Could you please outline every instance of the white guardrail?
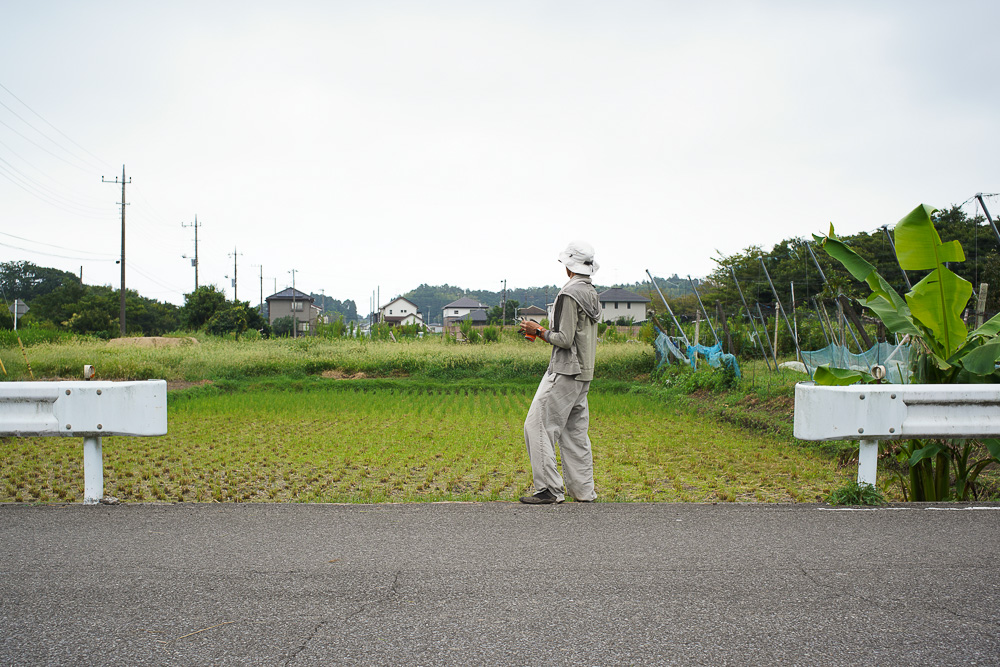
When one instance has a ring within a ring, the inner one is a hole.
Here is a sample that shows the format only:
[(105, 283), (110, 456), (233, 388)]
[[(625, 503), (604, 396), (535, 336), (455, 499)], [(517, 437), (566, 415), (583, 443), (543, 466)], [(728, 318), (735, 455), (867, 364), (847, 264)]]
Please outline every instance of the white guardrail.
[(858, 483), (876, 484), (878, 441), (920, 438), (1000, 438), (1000, 385), (968, 384), (942, 385), (871, 385), (823, 386), (803, 381), (795, 386), (794, 423), (794, 437), (814, 441), (841, 440), (860, 440)]
[(167, 395), (166, 382), (162, 380), (125, 382), (95, 381), (15, 382), (0, 383), (0, 437), (33, 437), (42, 436), (83, 437), (84, 471), (84, 504), (96, 504), (104, 497), (102, 436), (158, 436), (167, 434)]

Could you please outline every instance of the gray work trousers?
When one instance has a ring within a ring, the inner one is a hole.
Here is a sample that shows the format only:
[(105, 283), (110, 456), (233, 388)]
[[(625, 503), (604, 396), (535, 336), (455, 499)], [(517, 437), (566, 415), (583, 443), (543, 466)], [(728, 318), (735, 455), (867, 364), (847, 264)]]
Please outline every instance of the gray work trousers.
[(563, 479), (557, 470), (555, 445), (558, 441), (567, 491), (576, 500), (589, 501), (595, 499), (591, 442), (588, 435), (589, 418), (588, 399), (589, 381), (577, 381), (573, 377), (547, 371), (538, 388), (529, 409), (524, 426), (525, 441), (532, 469), (535, 493), (548, 488), (561, 502), (564, 498)]

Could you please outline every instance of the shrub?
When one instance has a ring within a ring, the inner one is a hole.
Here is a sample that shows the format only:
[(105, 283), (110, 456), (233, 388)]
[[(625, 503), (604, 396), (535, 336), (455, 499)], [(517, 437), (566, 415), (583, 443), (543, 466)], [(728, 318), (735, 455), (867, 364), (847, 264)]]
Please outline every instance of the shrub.
[(873, 485), (866, 483), (860, 483), (852, 481), (832, 491), (826, 501), (834, 505), (882, 505), (888, 504), (881, 491)]

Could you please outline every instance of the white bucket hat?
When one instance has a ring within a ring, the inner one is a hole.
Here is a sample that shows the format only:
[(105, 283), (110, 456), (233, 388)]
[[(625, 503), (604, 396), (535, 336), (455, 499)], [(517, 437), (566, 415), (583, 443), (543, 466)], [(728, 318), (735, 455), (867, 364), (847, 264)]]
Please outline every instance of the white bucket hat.
[(595, 250), (590, 244), (583, 241), (571, 241), (567, 247), (559, 256), (559, 261), (567, 267), (573, 273), (585, 275), (591, 275), (599, 269), (599, 264), (594, 260)]

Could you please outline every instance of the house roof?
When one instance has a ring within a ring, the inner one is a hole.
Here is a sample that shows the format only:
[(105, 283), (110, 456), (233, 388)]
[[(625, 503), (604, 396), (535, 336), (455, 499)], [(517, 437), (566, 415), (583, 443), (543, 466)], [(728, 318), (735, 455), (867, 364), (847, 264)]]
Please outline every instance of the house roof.
[(599, 301), (603, 303), (608, 301), (617, 302), (651, 302), (651, 299), (620, 288), (611, 288), (599, 294)]
[(523, 315), (543, 315), (547, 314), (547, 311), (535, 305), (530, 306), (525, 308), (521, 308), (518, 310), (518, 314)]
[(457, 322), (463, 320), (470, 320), (474, 323), (485, 323), (489, 320), (485, 310), (476, 309), (470, 311), (470, 312), (460, 316), (445, 316), (445, 322)]
[(299, 290), (292, 288), (286, 288), (286, 289), (276, 293), (266, 298), (265, 301), (278, 300), (290, 300), (314, 302), (314, 299), (309, 295)]
[(407, 313), (409, 314), (399, 316), (389, 315), (383, 317), (382, 320), (389, 323), (396, 324), (405, 320), (411, 319), (411, 318), (423, 324), (423, 318), (417, 313)]
[(488, 306), (468, 297), (463, 297), (446, 305), (442, 308), (471, 308), (476, 309), (480, 308), (484, 309), (488, 308)]
[(385, 309), (390, 305), (399, 301), (404, 301), (414, 307), (415, 310), (419, 310), (419, 307), (415, 303), (404, 297), (400, 296), (391, 300), (379, 309)]

